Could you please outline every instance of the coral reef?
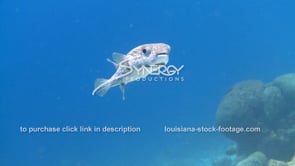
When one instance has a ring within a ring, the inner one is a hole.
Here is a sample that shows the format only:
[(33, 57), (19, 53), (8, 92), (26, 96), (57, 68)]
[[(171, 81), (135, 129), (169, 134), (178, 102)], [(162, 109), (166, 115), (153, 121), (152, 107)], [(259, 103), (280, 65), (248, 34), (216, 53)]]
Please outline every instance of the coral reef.
[(270, 159), (268, 163), (268, 166), (290, 166), (285, 162), (276, 160)]
[[(219, 106), (216, 117), (217, 123), (218, 125), (226, 127), (258, 127), (261, 125), (260, 123), (263, 117), (262, 116), (263, 112), (260, 110), (263, 110), (263, 94), (264, 86), (263, 82), (254, 80), (250, 80), (248, 81), (244, 81), (237, 84), (225, 95)], [(259, 138), (255, 137), (261, 137), (260, 133), (255, 135), (247, 133), (243, 133), (237, 134), (233, 132), (226, 132), (226, 136), (242, 144), (247, 143), (251, 140), (254, 144)]]
[[(247, 156), (257, 151), (261, 152), (269, 158), (277, 160), (288, 161), (295, 153), (295, 72), (277, 77), (271, 82), (266, 84), (258, 80), (253, 80), (243, 81), (234, 85), (232, 89), (224, 96), (217, 110), (216, 117), (216, 122), (218, 126), (236, 128), (241, 128), (245, 129), (250, 128), (259, 128), (261, 132), (243, 132), (239, 133), (231, 132), (223, 132), (223, 134), (237, 143), (237, 156)], [(248, 162), (250, 156), (244, 162)]]
[(291, 161), (287, 162), (277, 160), (271, 159), (268, 161), (268, 166), (295, 166), (295, 156), (294, 156)]
[(288, 162), (288, 166), (295, 166), (295, 154), (290, 162)]
[[(277, 78), (273, 81), (273, 85), (277, 86), (281, 91), (284, 96), (285, 96), (287, 101), (290, 103), (295, 102), (295, 73), (289, 73), (291, 74), (286, 74), (281, 76)], [(294, 109), (294, 104), (293, 107)]]
[(265, 155), (263, 153), (259, 152), (254, 152), (245, 159), (237, 163), (236, 166), (267, 166), (267, 159)]

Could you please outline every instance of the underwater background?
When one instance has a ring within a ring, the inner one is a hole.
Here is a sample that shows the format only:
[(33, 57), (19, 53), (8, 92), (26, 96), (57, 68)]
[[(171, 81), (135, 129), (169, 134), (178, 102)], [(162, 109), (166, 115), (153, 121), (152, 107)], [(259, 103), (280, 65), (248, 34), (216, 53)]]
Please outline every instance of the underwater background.
[[(0, 165), (12, 166), (16, 165), (29, 166), (150, 166), (208, 166), (220, 155), (224, 155), (224, 149), (232, 142), (220, 133), (164, 133), (164, 126), (215, 126), (215, 114), (221, 99), (235, 83), (243, 80), (256, 79), (268, 82), (279, 75), (295, 71), (295, 20), (295, 1), (289, 0), (237, 0), (220, 1), (216, 0), (136, 0), (117, 1), (113, 0), (52, 0), (48, 1), (32, 0), (0, 0), (0, 71), (1, 75), (0, 88), (0, 126), (1, 132)], [(122, 93), (118, 87), (114, 87), (103, 97), (91, 95), (95, 78), (110, 78), (115, 71), (114, 66), (105, 60), (115, 52), (126, 53), (138, 45), (163, 41), (171, 46), (169, 63), (178, 66), (185, 65), (180, 74), (184, 81), (144, 81), (132, 82), (126, 86), (126, 100), (122, 101)], [(42, 127), (45, 126), (52, 127), (75, 126), (103, 126), (113, 127), (127, 126), (140, 127), (140, 133), (21, 133), (19, 127)]]

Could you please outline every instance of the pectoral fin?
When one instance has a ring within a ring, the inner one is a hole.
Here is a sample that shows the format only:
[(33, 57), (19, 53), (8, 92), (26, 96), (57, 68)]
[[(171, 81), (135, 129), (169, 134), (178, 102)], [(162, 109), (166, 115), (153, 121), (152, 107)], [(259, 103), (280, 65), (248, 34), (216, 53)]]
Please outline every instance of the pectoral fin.
[(107, 59), (108, 62), (112, 63), (115, 67), (117, 69), (119, 65), (120, 62), (123, 61), (123, 60), (125, 56), (124, 54), (120, 53), (114, 52), (112, 55), (113, 60)]
[(125, 54), (120, 53), (116, 52), (115, 51), (112, 55), (113, 60), (115, 63), (119, 63), (125, 58)]

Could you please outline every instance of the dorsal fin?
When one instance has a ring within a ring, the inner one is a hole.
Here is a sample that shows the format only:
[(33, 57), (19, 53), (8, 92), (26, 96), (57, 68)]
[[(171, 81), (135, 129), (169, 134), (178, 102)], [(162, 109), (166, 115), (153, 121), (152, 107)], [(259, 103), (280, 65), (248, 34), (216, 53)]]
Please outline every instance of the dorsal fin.
[(125, 54), (120, 53), (116, 52), (115, 51), (112, 55), (113, 60), (115, 63), (119, 63), (125, 58)]
[(107, 58), (107, 61), (111, 63), (115, 66), (116, 70), (118, 67), (118, 63), (114, 62), (111, 60)]

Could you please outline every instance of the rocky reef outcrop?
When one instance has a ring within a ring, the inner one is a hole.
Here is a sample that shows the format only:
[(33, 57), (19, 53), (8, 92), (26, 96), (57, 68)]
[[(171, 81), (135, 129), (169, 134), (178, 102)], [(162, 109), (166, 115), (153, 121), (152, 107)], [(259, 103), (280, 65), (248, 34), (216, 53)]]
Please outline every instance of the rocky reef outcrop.
[(235, 165), (237, 166), (267, 166), (267, 159), (265, 155), (263, 153), (259, 152), (255, 152), (253, 153), (246, 158), (240, 161)]
[[(236, 150), (237, 156), (250, 156), (258, 151), (260, 152), (269, 158), (276, 160), (289, 161), (295, 153), (295, 73), (290, 73), (278, 77), (268, 84), (258, 80), (253, 80), (243, 81), (234, 85), (232, 89), (224, 96), (218, 108), (216, 115), (216, 124), (225, 128), (236, 128), (243, 129), (243, 131), (239, 133), (235, 132), (223, 132), (224, 135), (236, 142)], [(254, 131), (250, 129), (260, 129)], [(239, 166), (243, 164), (236, 164)], [(250, 159), (245, 161), (249, 162)]]

